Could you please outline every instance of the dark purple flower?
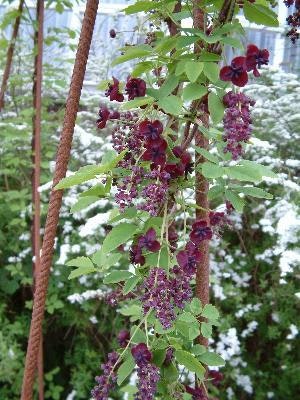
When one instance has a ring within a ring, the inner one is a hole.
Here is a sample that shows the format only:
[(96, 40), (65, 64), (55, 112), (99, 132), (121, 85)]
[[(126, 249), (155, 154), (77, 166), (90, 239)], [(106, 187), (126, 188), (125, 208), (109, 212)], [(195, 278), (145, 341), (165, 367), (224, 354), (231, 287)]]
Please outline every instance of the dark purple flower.
[(174, 357), (174, 348), (170, 347), (169, 347), (166, 352), (165, 358), (164, 361), (163, 365), (168, 366), (172, 361)]
[(147, 140), (154, 141), (160, 138), (161, 134), (163, 131), (163, 127), (162, 123), (158, 120), (153, 121), (145, 120), (139, 124), (139, 125), (138, 129), (141, 136)]
[(145, 343), (140, 343), (132, 347), (131, 352), (134, 359), (137, 365), (140, 366), (147, 364), (151, 361), (152, 357), (152, 354)]
[(163, 139), (157, 139), (159, 140), (148, 142), (146, 144), (146, 149), (142, 157), (144, 161), (152, 161), (155, 166), (162, 165), (164, 165), (166, 161), (166, 156), (167, 142)]
[(99, 111), (98, 113), (99, 117), (96, 122), (98, 129), (103, 129), (106, 125), (106, 124), (110, 117), (110, 111), (106, 108), (108, 107), (102, 107)]
[(167, 163), (164, 168), (165, 171), (170, 175), (171, 179), (175, 179), (184, 175), (185, 173), (185, 165), (180, 162), (178, 163)]
[(134, 264), (138, 264), (143, 265), (145, 264), (145, 258), (142, 254), (142, 252), (141, 247), (137, 245), (133, 245), (130, 250), (130, 262)]
[(269, 51), (266, 49), (260, 49), (256, 46), (254, 44), (250, 44), (247, 48), (246, 57), (246, 63), (247, 71), (253, 71), (253, 73), (255, 77), (259, 77), (261, 75), (260, 74), (257, 68), (259, 68), (263, 65), (267, 65), (269, 61)]
[(220, 79), (224, 81), (230, 81), (235, 85), (241, 87), (245, 86), (247, 84), (248, 80), (248, 75), (246, 69), (246, 59), (247, 58), (239, 56), (241, 57), (236, 57), (231, 61), (231, 65), (229, 66), (224, 66), (220, 71)]
[(226, 211), (229, 216), (234, 210), (234, 208), (231, 202), (227, 201), (225, 203), (226, 207)]
[(182, 163), (186, 166), (187, 164), (191, 163), (191, 155), (185, 150), (183, 150), (181, 146), (175, 146), (172, 151), (175, 156), (180, 159)]
[(97, 385), (92, 389), (91, 394), (92, 398), (96, 400), (107, 400), (109, 397), (109, 392), (114, 388), (117, 378), (116, 372), (115, 371), (118, 367), (117, 363), (119, 358), (118, 353), (114, 352), (108, 354), (108, 361), (104, 364), (101, 365), (101, 370), (102, 368), (103, 374), (95, 378)]
[(157, 241), (156, 236), (156, 232), (154, 228), (150, 228), (147, 232), (138, 239), (138, 246), (141, 248), (145, 248), (150, 251), (153, 252), (157, 252), (160, 248), (160, 243)]
[(110, 102), (111, 101), (115, 100), (119, 102), (123, 102), (124, 98), (123, 94), (119, 92), (119, 80), (117, 80), (114, 76), (113, 78), (113, 84), (109, 84), (107, 91), (105, 92), (105, 96), (110, 98)]
[(197, 266), (201, 258), (201, 253), (193, 242), (188, 242), (184, 250), (179, 251), (176, 257), (179, 265), (185, 273), (191, 276), (196, 273)]
[(174, 225), (171, 225), (168, 229), (168, 241), (170, 245), (171, 249), (171, 251), (173, 251), (177, 248), (178, 234), (176, 230)]
[(208, 398), (204, 390), (200, 387), (193, 388), (187, 385), (185, 385), (186, 392), (192, 395), (193, 396), (192, 399), (195, 400), (208, 400)]
[(225, 213), (223, 212), (210, 212), (209, 215), (210, 225), (213, 226), (220, 225), (224, 225), (224, 221), (226, 223), (225, 219), (226, 221)]
[(132, 100), (137, 97), (141, 97), (145, 96), (146, 88), (146, 84), (144, 80), (139, 78), (129, 78), (127, 81), (125, 90), (128, 95), (128, 100)]
[(112, 28), (109, 32), (109, 34), (111, 38), (115, 38), (116, 36), (116, 31), (113, 29)]
[(223, 374), (218, 371), (212, 370), (210, 371), (209, 372), (209, 378), (213, 379), (212, 380), (212, 384), (218, 387), (224, 378)]
[(117, 338), (118, 342), (120, 346), (120, 347), (125, 348), (127, 345), (130, 338), (130, 332), (126, 330), (122, 330), (118, 333)]
[(206, 240), (210, 240), (212, 237), (212, 231), (205, 220), (200, 220), (193, 223), (192, 227), (192, 231), (190, 234), (190, 238), (192, 242), (196, 245), (199, 245), (202, 241)]
[(120, 119), (120, 112), (118, 111), (113, 111), (112, 113), (111, 111), (110, 118), (111, 119)]

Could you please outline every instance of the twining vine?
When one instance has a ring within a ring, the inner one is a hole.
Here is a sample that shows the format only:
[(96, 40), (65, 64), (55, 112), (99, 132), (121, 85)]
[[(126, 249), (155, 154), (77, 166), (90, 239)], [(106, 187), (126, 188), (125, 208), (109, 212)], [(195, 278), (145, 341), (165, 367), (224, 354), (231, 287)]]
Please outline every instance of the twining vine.
[[(92, 165), (84, 167), (58, 184), (57, 189), (67, 188), (96, 179), (97, 183), (81, 194), (73, 209), (79, 211), (103, 197), (114, 196), (115, 205), (110, 216), (111, 229), (105, 238), (100, 249), (91, 257), (80, 257), (70, 261), (69, 265), (77, 267), (70, 273), (70, 279), (96, 271), (112, 289), (107, 296), (107, 302), (118, 307), (118, 311), (130, 320), (131, 329), (115, 333), (120, 347), (109, 354), (91, 395), (95, 400), (105, 400), (115, 393), (118, 387), (130, 397), (140, 400), (163, 399), (209, 399), (214, 394), (223, 374), (209, 369), (224, 365), (222, 358), (208, 347), (211, 342), (213, 327), (219, 325), (219, 312), (209, 301), (209, 241), (231, 224), (230, 220), (233, 212), (242, 212), (248, 196), (271, 199), (271, 194), (253, 185), (276, 175), (265, 166), (244, 159), (245, 151), (251, 143), (251, 109), (255, 102), (240, 90), (251, 80), (259, 79), (261, 67), (268, 66), (270, 52), (251, 43), (244, 48), (242, 44), (243, 29), (237, 17), (238, 11), (242, 10), (246, 19), (257, 24), (276, 27), (278, 21), (269, 1), (174, 1), (157, 1), (138, 1), (124, 10), (126, 14), (145, 13), (146, 22), (151, 26), (144, 43), (125, 46), (113, 66), (135, 59), (135, 65), (125, 82), (115, 77), (103, 84), (110, 106), (101, 106), (96, 126), (101, 130), (108, 126), (112, 132), (112, 150), (106, 152), (100, 165)], [(227, 61), (226, 52), (227, 47), (233, 48), (236, 55)], [(136, 370), (136, 385), (128, 384), (128, 379)], [(119, 35), (116, 29), (110, 30), (112, 40)]]

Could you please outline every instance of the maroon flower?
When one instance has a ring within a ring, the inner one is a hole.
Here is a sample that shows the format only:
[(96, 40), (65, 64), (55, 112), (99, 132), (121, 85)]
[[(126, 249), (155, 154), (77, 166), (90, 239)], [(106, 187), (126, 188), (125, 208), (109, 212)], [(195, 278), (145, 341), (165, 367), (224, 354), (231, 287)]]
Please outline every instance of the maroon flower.
[(113, 29), (112, 28), (109, 32), (109, 34), (111, 38), (115, 38), (116, 36), (116, 31)]
[(182, 165), (183, 165), (185, 174), (193, 172), (192, 171), (192, 159), (190, 154), (185, 150), (183, 150), (181, 146), (175, 146), (172, 151), (175, 156), (180, 159)]
[(211, 212), (209, 213), (210, 225), (213, 226), (220, 225), (224, 224), (224, 222), (226, 223), (225, 213), (223, 212)]
[(212, 232), (211, 227), (207, 226), (207, 222), (204, 220), (199, 220), (201, 221), (196, 221), (192, 226), (192, 231), (190, 234), (190, 238), (192, 242), (196, 245), (200, 244), (202, 241), (206, 240), (210, 240), (212, 237)]
[(163, 127), (162, 123), (158, 120), (153, 121), (145, 120), (139, 124), (139, 131), (140, 135), (144, 137), (147, 140), (154, 140), (152, 141), (159, 139), (161, 134), (163, 131)]
[(175, 146), (172, 151), (174, 155), (178, 158), (180, 158), (181, 162), (185, 165), (191, 163), (191, 155), (185, 150), (183, 150), (181, 146)]
[(110, 117), (110, 112), (106, 107), (102, 107), (99, 111), (98, 113), (99, 117), (96, 122), (98, 129), (103, 129), (106, 125), (107, 122)]
[(156, 239), (156, 232), (154, 228), (150, 228), (146, 233), (146, 234), (141, 236), (138, 240), (138, 246), (141, 248), (145, 248), (152, 252), (157, 252), (160, 248), (160, 244)]
[(231, 202), (227, 201), (225, 202), (226, 208), (226, 212), (229, 216), (234, 210), (234, 208)]
[(105, 96), (110, 98), (110, 102), (111, 101), (115, 100), (119, 102), (123, 102), (124, 98), (123, 94), (119, 92), (119, 80), (117, 80), (114, 76), (113, 79), (113, 84), (109, 84), (109, 86), (106, 92), (105, 91)]
[(140, 343), (132, 347), (131, 352), (135, 360), (137, 365), (140, 366), (144, 365), (150, 362), (152, 358), (152, 354), (144, 343)]
[(112, 113), (111, 111), (110, 118), (111, 119), (120, 119), (120, 112), (118, 111), (113, 111)]
[(118, 342), (120, 346), (120, 347), (125, 348), (128, 343), (129, 339), (130, 339), (130, 335), (129, 331), (125, 330), (122, 330), (118, 333), (117, 338)]
[(193, 275), (196, 271), (197, 265), (199, 262), (201, 258), (201, 253), (197, 248), (195, 244), (191, 242), (188, 242), (184, 250), (179, 251), (176, 257), (179, 265), (186, 274)]
[(170, 365), (170, 364), (172, 361), (174, 357), (174, 348), (170, 347), (169, 347), (166, 352), (166, 353), (163, 365), (166, 366)]
[(147, 148), (142, 157), (144, 161), (151, 161), (153, 162), (155, 166), (162, 165), (164, 165), (166, 161), (166, 154), (167, 142), (163, 139), (159, 139), (155, 141), (151, 141), (146, 144)]
[(220, 79), (224, 81), (230, 81), (237, 86), (241, 87), (245, 86), (248, 81), (248, 75), (246, 69), (246, 58), (241, 56), (233, 59), (230, 66), (224, 66), (220, 71)]
[(260, 74), (257, 68), (259, 68), (263, 65), (267, 65), (269, 61), (269, 51), (266, 49), (258, 49), (258, 47), (253, 44), (249, 44), (247, 48), (246, 57), (246, 63), (247, 71), (253, 71), (253, 73), (255, 77), (259, 77), (261, 75)]
[(212, 370), (210, 371), (209, 372), (209, 379), (210, 377), (212, 379), (212, 383), (213, 385), (218, 387), (223, 379), (224, 378), (223, 374), (218, 371)]
[(132, 100), (137, 97), (141, 97), (145, 96), (146, 88), (146, 83), (143, 79), (137, 78), (129, 78), (127, 81), (126, 87), (125, 90), (128, 96), (128, 100)]
[(137, 245), (133, 245), (130, 250), (130, 262), (134, 264), (138, 264), (143, 265), (145, 264), (145, 258), (142, 254), (141, 248)]
[(195, 400), (208, 400), (208, 398), (206, 395), (206, 394), (202, 388), (198, 386), (199, 387), (193, 388), (187, 385), (185, 385), (186, 392), (192, 395), (193, 396), (192, 399)]
[(170, 176), (173, 179), (175, 179), (179, 177), (184, 175), (185, 171), (185, 167), (181, 162), (179, 163), (167, 163), (164, 169)]

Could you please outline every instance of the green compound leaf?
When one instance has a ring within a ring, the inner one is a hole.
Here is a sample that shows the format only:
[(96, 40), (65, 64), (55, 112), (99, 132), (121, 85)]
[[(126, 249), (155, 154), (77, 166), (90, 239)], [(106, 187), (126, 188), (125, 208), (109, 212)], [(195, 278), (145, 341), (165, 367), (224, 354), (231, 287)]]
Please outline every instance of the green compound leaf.
[(117, 376), (117, 384), (120, 386), (131, 373), (133, 370), (135, 366), (135, 362), (134, 359), (130, 353), (129, 354), (128, 358), (124, 361), (118, 369)]
[(112, 272), (104, 278), (103, 283), (108, 284), (118, 283), (119, 282), (126, 281), (132, 277), (133, 275), (129, 271), (125, 271), (121, 270), (119, 271), (114, 271)]
[(206, 76), (209, 80), (210, 81), (214, 83), (219, 79), (219, 68), (217, 64), (213, 63), (206, 63), (205, 62), (203, 71)]
[(219, 312), (216, 307), (210, 304), (206, 304), (203, 309), (201, 316), (210, 320), (217, 320), (219, 317)]
[(182, 99), (174, 95), (170, 95), (158, 101), (158, 106), (163, 109), (166, 113), (174, 115), (178, 115), (181, 114), (182, 110), (183, 103)]
[(225, 190), (225, 196), (226, 198), (233, 206), (238, 212), (242, 212), (245, 205), (245, 203), (243, 199), (240, 196), (233, 192), (229, 190)]
[(224, 366), (225, 364), (225, 362), (222, 357), (217, 354), (213, 352), (208, 352), (207, 350), (207, 352), (200, 354), (198, 357), (200, 361), (209, 366)]
[(130, 223), (126, 223), (124, 222), (112, 228), (112, 229), (108, 234), (104, 240), (102, 247), (102, 252), (104, 253), (108, 253), (120, 246), (120, 245), (125, 243), (130, 239), (131, 239), (137, 230), (139, 228), (134, 224)]
[(273, 199), (273, 195), (260, 188), (253, 187), (247, 186), (239, 186), (235, 185), (231, 187), (232, 190), (252, 197), (268, 199)]
[(198, 361), (194, 355), (186, 351), (182, 350), (176, 350), (175, 355), (175, 357), (178, 363), (184, 365), (189, 371), (194, 372), (195, 372), (199, 379), (203, 379), (204, 377), (205, 369), (199, 361)]
[(185, 63), (185, 71), (188, 78), (190, 82), (195, 82), (203, 70), (204, 64), (201, 62), (191, 61), (189, 61)]
[(224, 168), (220, 166), (210, 162), (204, 162), (201, 166), (202, 175), (206, 177), (207, 178), (213, 179), (214, 178), (218, 178), (224, 175)]
[(198, 99), (200, 99), (205, 95), (207, 94), (207, 89), (203, 86), (196, 83), (189, 83), (183, 90), (183, 99), (186, 101), (190, 101)]
[(279, 22), (277, 16), (277, 14), (272, 11), (269, 7), (266, 7), (260, 4), (255, 4), (248, 2), (250, 1), (245, 1), (243, 7), (244, 15), (246, 19), (250, 22), (253, 22), (257, 24), (269, 26), (273, 27), (277, 27), (279, 26)]
[(224, 105), (220, 98), (219, 98), (217, 94), (211, 92), (208, 96), (208, 106), (211, 118), (214, 123), (217, 124), (223, 119), (224, 111), (225, 110)]

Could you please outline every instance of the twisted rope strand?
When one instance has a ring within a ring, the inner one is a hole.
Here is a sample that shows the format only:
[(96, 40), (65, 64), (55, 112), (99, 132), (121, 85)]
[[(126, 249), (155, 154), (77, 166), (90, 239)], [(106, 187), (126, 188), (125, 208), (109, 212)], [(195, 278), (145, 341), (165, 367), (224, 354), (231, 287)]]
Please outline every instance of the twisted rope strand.
[(47, 290), (56, 232), (62, 200), (62, 190), (54, 190), (55, 185), (63, 178), (65, 177), (69, 160), (74, 129), (85, 72), (98, 8), (99, 0), (87, 0), (86, 9), (84, 17), (78, 47), (75, 60), (72, 78), (66, 106), (62, 131), (56, 159), (56, 163), (53, 181), (53, 186), (51, 192), (43, 242), (41, 260), (41, 270), (37, 276), (29, 338), (26, 357), (25, 368), (23, 379), (21, 400), (32, 400), (34, 380), (40, 343)]

